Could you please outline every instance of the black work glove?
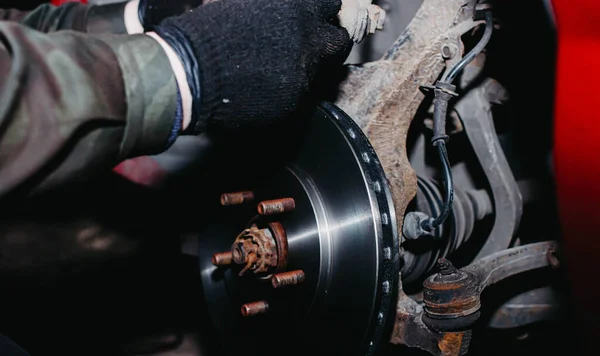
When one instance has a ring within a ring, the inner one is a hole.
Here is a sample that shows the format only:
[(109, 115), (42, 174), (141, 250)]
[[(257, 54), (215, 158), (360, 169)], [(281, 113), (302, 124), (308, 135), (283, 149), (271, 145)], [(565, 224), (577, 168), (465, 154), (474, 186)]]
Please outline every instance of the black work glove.
[(335, 24), (342, 0), (219, 0), (197, 8), (178, 17), (168, 18), (153, 30), (173, 47), (184, 65), (189, 85), (194, 99), (192, 121), (188, 133), (198, 133), (205, 130), (218, 129), (235, 129), (273, 123), (278, 120), (293, 116), (301, 106), (313, 103), (309, 89), (319, 71), (332, 66), (341, 66), (351, 50), (352, 43), (346, 30)]
[(180, 15), (187, 11), (196, 7), (202, 5), (202, 0), (140, 0), (138, 8), (138, 15), (141, 23), (145, 30), (149, 30), (153, 26), (157, 25), (165, 19), (173, 16)]

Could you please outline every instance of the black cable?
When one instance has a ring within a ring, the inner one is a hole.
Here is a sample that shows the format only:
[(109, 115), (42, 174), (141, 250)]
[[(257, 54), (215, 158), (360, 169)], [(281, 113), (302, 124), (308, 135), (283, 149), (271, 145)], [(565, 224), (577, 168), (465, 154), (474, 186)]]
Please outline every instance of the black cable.
[(475, 47), (458, 63), (443, 77), (441, 81), (446, 83), (451, 84), (459, 73), (478, 55), (482, 52), (489, 42), (492, 36), (493, 28), (493, 19), (491, 11), (486, 11), (484, 17), (485, 15), (485, 28), (484, 33), (482, 37)]
[(452, 83), (458, 74), (474, 59), (485, 49), (491, 38), (493, 30), (493, 19), (491, 11), (485, 11), (485, 29), (482, 37), (475, 47), (454, 66), (447, 73), (436, 85), (436, 99), (434, 102), (434, 132), (433, 144), (437, 149), (440, 160), (442, 164), (445, 190), (445, 201), (441, 213), (436, 217), (427, 219), (422, 221), (421, 226), (423, 230), (430, 232), (442, 224), (448, 217), (452, 209), (454, 194), (453, 179), (452, 172), (446, 148), (446, 143), (447, 137), (445, 130), (448, 103), (452, 95), (450, 94), (453, 90)]
[(422, 222), (423, 224), (422, 228), (426, 231), (432, 231), (444, 222), (450, 214), (454, 197), (453, 178), (450, 164), (444, 140), (440, 139), (433, 144), (436, 146), (442, 164), (444, 179), (445, 193), (446, 191), (444, 204), (441, 213), (435, 218), (431, 218)]

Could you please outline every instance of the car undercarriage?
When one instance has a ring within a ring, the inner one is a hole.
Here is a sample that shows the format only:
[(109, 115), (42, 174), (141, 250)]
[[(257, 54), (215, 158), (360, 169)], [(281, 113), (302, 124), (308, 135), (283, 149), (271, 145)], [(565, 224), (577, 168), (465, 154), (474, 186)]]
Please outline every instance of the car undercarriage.
[[(424, 0), (413, 4), (415, 15), (398, 33), (385, 32), (390, 21), (399, 21), (402, 1), (358, 2), (367, 20), (350, 60), (339, 72), (324, 73), (316, 90), (322, 100), (303, 114), (303, 119), (225, 139), (202, 136), (181, 144), (197, 145), (199, 154), (183, 167), (168, 173), (159, 186), (142, 186), (112, 172), (61, 190), (46, 192), (5, 209), (0, 231), (0, 279), (6, 291), (1, 332), (35, 355), (57, 354), (114, 355), (294, 355), (299, 354), (370, 355), (496, 355), (577, 351), (577, 329), (572, 327), (568, 281), (564, 267), (552, 155), (552, 139), (556, 30), (552, 12), (545, 1)], [(572, 339), (552, 344), (551, 338)]]

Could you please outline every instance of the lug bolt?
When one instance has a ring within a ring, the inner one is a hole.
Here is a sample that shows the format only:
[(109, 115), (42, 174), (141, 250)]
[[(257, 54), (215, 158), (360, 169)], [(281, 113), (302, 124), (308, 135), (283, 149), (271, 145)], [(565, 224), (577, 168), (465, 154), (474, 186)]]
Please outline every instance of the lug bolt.
[(240, 205), (254, 200), (254, 193), (251, 191), (245, 191), (241, 192), (227, 193), (221, 195), (220, 201), (222, 206), (236, 205)]
[(226, 251), (228, 252), (223, 252), (214, 254), (212, 257), (212, 261), (213, 265), (218, 266), (224, 266), (232, 264), (233, 256), (232, 252), (230, 251)]
[(455, 57), (456, 55), (457, 49), (455, 45), (447, 44), (445, 44), (442, 48), (441, 52), (444, 59), (451, 59)]
[(273, 215), (282, 213), (290, 211), (295, 209), (295, 200), (292, 198), (284, 198), (280, 199), (260, 202), (257, 209), (260, 215)]
[(301, 270), (292, 271), (276, 274), (271, 278), (271, 283), (274, 288), (279, 288), (298, 284), (304, 282), (305, 278), (305, 273)]
[(269, 304), (265, 301), (256, 301), (258, 302), (247, 303), (249, 304), (244, 304), (241, 308), (241, 313), (244, 317), (253, 316), (266, 313), (269, 309)]

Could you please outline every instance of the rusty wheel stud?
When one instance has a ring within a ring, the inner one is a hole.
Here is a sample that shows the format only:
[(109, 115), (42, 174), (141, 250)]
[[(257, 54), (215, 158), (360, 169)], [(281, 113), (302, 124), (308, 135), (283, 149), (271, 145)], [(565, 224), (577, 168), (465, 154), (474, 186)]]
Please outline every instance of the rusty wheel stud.
[(266, 313), (269, 309), (269, 304), (265, 301), (258, 301), (254, 302), (245, 304), (241, 307), (241, 312), (242, 316), (246, 317), (253, 316)]
[(295, 200), (292, 198), (283, 198), (279, 199), (267, 201), (263, 201), (258, 204), (257, 210), (260, 215), (274, 215), (290, 211), (295, 209)]
[(239, 205), (249, 202), (254, 200), (254, 193), (251, 191), (242, 191), (244, 192), (225, 193), (221, 195), (220, 201), (222, 206)]
[(278, 288), (295, 285), (304, 282), (305, 278), (305, 273), (301, 270), (292, 271), (276, 274), (271, 278), (271, 283), (274, 288)]
[(216, 266), (226, 266), (232, 264), (233, 259), (233, 255), (231, 251), (226, 251), (228, 252), (223, 252), (214, 254), (212, 257), (212, 264)]

